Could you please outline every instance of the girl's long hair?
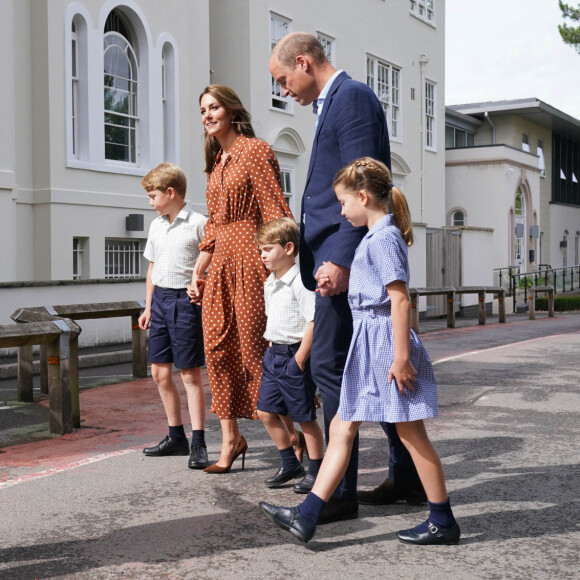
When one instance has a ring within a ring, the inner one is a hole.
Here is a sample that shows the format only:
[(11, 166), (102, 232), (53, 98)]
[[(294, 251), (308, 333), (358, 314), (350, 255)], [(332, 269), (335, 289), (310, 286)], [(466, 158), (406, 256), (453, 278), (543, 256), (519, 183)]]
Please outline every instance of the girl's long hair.
[[(208, 94), (214, 97), (227, 112), (233, 115), (232, 125), (236, 133), (242, 135), (249, 137), (255, 137), (255, 133), (251, 123), (251, 114), (246, 110), (238, 96), (233, 89), (224, 85), (216, 84), (212, 84), (205, 87), (199, 97), (199, 104), (204, 95)], [(204, 172), (209, 173), (212, 171), (217, 155), (221, 149), (221, 145), (216, 137), (208, 135), (204, 128), (204, 151), (206, 164)]]
[(402, 191), (394, 186), (390, 172), (384, 163), (369, 157), (363, 157), (355, 160), (338, 172), (334, 179), (333, 186), (341, 184), (348, 189), (355, 191), (366, 190), (375, 200), (384, 205), (387, 212), (393, 214), (395, 223), (399, 229), (406, 244), (410, 246), (413, 242), (412, 223), (407, 201)]

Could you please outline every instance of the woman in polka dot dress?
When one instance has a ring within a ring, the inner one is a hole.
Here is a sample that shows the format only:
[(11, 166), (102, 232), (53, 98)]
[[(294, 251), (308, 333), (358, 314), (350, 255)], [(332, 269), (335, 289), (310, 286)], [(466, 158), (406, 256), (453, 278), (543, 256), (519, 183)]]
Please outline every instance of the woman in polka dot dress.
[(209, 218), (200, 247), (201, 253), (194, 269), (194, 282), (189, 290), (192, 301), (202, 301), (202, 319), (208, 375), (212, 394), (211, 412), (217, 413), (222, 429), (222, 447), (219, 462), (203, 470), (209, 473), (226, 473), (239, 455), (244, 459), (247, 443), (240, 433), (237, 418), (257, 419), (256, 407), (261, 377), (261, 364), (267, 344), (263, 337), (266, 323), (263, 293), (263, 287), (267, 274), (254, 241), (257, 230), (272, 219), (292, 215), (281, 190), (278, 160), (266, 142), (255, 137), (249, 114), (234, 91), (222, 85), (209, 85), (200, 96), (200, 107), (205, 138), (204, 146), (208, 179), (206, 195)]

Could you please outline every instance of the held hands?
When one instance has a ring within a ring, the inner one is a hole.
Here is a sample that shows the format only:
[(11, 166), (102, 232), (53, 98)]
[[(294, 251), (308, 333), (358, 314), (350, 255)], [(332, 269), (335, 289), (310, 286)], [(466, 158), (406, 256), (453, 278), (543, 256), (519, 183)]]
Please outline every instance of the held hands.
[(191, 303), (197, 304), (201, 304), (205, 285), (205, 279), (196, 279), (191, 282), (192, 283), (187, 285), (187, 289), (186, 291)]
[(395, 378), (397, 387), (401, 395), (405, 393), (405, 387), (413, 391), (415, 388), (416, 379), (418, 374), (412, 363), (408, 360), (399, 362), (395, 360), (391, 366), (388, 378), (389, 384)]
[(339, 294), (348, 290), (349, 279), (350, 273), (350, 269), (336, 264), (332, 262), (323, 262), (322, 266), (320, 266), (315, 275), (318, 285), (317, 291), (321, 296), (325, 297), (329, 295), (332, 296)]

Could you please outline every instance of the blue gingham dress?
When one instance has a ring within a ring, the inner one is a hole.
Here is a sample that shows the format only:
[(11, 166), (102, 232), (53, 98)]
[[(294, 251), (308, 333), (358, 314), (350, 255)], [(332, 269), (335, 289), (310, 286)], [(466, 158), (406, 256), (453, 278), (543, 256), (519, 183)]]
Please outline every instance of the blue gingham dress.
[(410, 359), (418, 374), (414, 392), (406, 388), (403, 396), (399, 393), (395, 381), (388, 383), (388, 374), (394, 358), (394, 343), (389, 297), (386, 286), (397, 280), (409, 284), (409, 271), (406, 245), (392, 215), (388, 214), (377, 222), (363, 239), (356, 250), (351, 269), (348, 298), (353, 317), (353, 335), (344, 372), (338, 414), (343, 421), (406, 422), (437, 416), (437, 386), (431, 362), (423, 345), (412, 329), (410, 340)]

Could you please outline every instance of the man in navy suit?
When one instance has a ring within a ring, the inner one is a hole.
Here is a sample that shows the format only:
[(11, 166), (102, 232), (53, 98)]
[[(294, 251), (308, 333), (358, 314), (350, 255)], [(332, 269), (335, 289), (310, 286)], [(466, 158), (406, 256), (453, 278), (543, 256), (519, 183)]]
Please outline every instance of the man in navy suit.
[[(304, 285), (311, 290), (317, 290), (311, 362), (312, 376), (322, 396), (326, 437), (332, 420), (338, 409), (342, 376), (352, 333), (352, 318), (347, 298), (350, 269), (355, 250), (368, 229), (353, 227), (341, 214), (341, 208), (332, 187), (334, 176), (340, 169), (358, 157), (368, 156), (381, 160), (390, 168), (390, 147), (385, 114), (374, 92), (366, 85), (354, 80), (343, 71), (336, 70), (327, 59), (320, 41), (310, 34), (296, 32), (285, 37), (275, 46), (270, 59), (270, 73), (281, 86), (284, 96), (290, 96), (302, 106), (312, 105), (318, 116), (301, 211), (300, 269)], [(354, 443), (348, 469), (341, 483), (320, 517), (319, 524), (358, 517), (358, 503), (385, 504), (401, 500), (415, 503), (427, 500), (411, 458), (399, 438), (394, 425), (385, 423), (383, 427), (390, 441), (389, 476), (375, 491), (357, 493), (358, 435)], [(317, 281), (323, 277), (330, 280), (318, 288)]]

